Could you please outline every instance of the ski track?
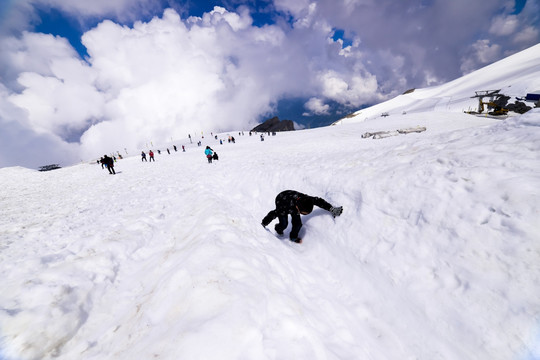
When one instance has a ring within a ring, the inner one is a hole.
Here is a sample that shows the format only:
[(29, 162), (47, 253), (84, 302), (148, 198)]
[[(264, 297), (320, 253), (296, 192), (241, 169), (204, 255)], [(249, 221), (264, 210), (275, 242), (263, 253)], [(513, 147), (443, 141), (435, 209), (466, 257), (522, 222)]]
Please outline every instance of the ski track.
[[(45, 173), (1, 168), (0, 253), (0, 329), (2, 338), (0, 357), (7, 359), (86, 359), (181, 358), (186, 355), (199, 359), (522, 359), (533, 352), (534, 333), (540, 326), (538, 295), (540, 291), (539, 199), (539, 128), (513, 119), (501, 124), (487, 119), (466, 118), (445, 132), (442, 120), (409, 115), (383, 123), (369, 122), (267, 136), (263, 143), (257, 136), (238, 136), (236, 145), (206, 140), (220, 155), (220, 160), (208, 165), (200, 147), (188, 144), (186, 152), (156, 155), (156, 163), (142, 163), (137, 155), (116, 162), (116, 176), (110, 176), (96, 164), (84, 164)], [(322, 197), (345, 210), (336, 220), (320, 208), (303, 217), (302, 246), (264, 231), (259, 221), (274, 205), (274, 195), (288, 188)], [(427, 134), (408, 134), (377, 140), (360, 138), (363, 132), (426, 124)]]

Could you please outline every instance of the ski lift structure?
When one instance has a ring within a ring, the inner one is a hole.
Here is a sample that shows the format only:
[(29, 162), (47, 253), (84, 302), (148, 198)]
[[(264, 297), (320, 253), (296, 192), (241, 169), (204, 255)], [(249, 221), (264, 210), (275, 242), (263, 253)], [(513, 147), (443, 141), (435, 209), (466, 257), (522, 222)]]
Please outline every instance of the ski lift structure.
[(477, 111), (469, 111), (466, 113), (473, 114), (481, 114), (485, 111), (487, 106), (487, 114), (497, 116), (503, 115), (507, 115), (509, 110), (504, 107), (510, 97), (500, 93), (500, 89), (496, 90), (489, 90), (475, 91), (475, 95), (470, 98), (478, 98), (479, 103)]

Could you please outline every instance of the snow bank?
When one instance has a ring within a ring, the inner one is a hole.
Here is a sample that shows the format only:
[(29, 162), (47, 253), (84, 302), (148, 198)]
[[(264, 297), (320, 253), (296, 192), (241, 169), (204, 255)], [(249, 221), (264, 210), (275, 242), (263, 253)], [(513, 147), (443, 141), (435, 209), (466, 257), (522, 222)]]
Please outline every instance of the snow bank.
[[(540, 357), (540, 261), (539, 216), (540, 192), (540, 112), (534, 111), (503, 122), (460, 114), (417, 114), (269, 136), (262, 143), (257, 136), (236, 136), (236, 145), (203, 139), (220, 154), (220, 160), (208, 165), (200, 147), (186, 143), (186, 152), (156, 155), (156, 163), (142, 163), (137, 156), (118, 160), (114, 177), (95, 164), (84, 164), (44, 173), (2, 168), (0, 195), (0, 359), (131, 359), (135, 358), (188, 359), (534, 359)], [(335, 219), (320, 208), (303, 217), (303, 244), (293, 244), (260, 226), (261, 218), (273, 207), (275, 194), (286, 189), (295, 189), (344, 206), (343, 215)], [(422, 125), (428, 130), (376, 140), (360, 138), (365, 131), (396, 129)]]

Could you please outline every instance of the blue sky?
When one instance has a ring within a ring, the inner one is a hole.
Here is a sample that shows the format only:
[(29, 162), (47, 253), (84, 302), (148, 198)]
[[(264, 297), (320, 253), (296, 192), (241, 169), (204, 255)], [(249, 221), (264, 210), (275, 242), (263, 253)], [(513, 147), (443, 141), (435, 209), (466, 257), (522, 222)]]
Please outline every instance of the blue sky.
[[(95, 26), (105, 18), (116, 20), (114, 17), (105, 17), (91, 18), (82, 22), (66, 13), (54, 8), (44, 6), (36, 8), (38, 19), (34, 31), (57, 35), (67, 38), (80, 55), (83, 57), (87, 56), (86, 49), (81, 43), (80, 38), (84, 32)], [(132, 25), (134, 20), (141, 21), (148, 21), (154, 16), (160, 16), (165, 8), (171, 6), (177, 10), (181, 16), (201, 16), (205, 13), (212, 11), (215, 6), (219, 6), (234, 10), (238, 6), (242, 5), (242, 2), (220, 1), (176, 1), (172, 2), (162, 2), (160, 6), (156, 8), (154, 12), (146, 12), (139, 14), (136, 18), (121, 22), (127, 25)], [(271, 8), (272, 1), (246, 1), (245, 4), (251, 8), (254, 26), (262, 26), (275, 23), (275, 17), (284, 15)], [(343, 34), (342, 29), (338, 34)]]
[[(160, 139), (193, 131), (225, 131), (235, 128), (247, 128), (275, 115), (311, 127), (327, 124), (357, 110), (403, 93), (407, 89), (431, 86), (447, 82), (540, 42), (540, 0), (444, 0), (265, 0), (184, 1), (176, 0), (95, 0), (90, 2), (66, 0), (6, 0), (0, 6), (0, 127), (8, 126), (28, 142), (48, 145), (40, 154), (75, 153), (80, 157), (87, 156), (96, 147), (138, 146), (148, 137)], [(19, 146), (6, 137), (4, 146)]]

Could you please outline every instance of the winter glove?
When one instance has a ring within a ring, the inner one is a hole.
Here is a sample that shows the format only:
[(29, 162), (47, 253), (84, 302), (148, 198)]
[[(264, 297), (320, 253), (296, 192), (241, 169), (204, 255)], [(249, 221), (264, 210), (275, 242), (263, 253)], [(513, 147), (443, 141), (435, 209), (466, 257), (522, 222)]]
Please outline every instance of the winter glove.
[(336, 216), (340, 216), (343, 210), (343, 207), (341, 206), (339, 207), (331, 207), (329, 211), (330, 211), (335, 219)]

